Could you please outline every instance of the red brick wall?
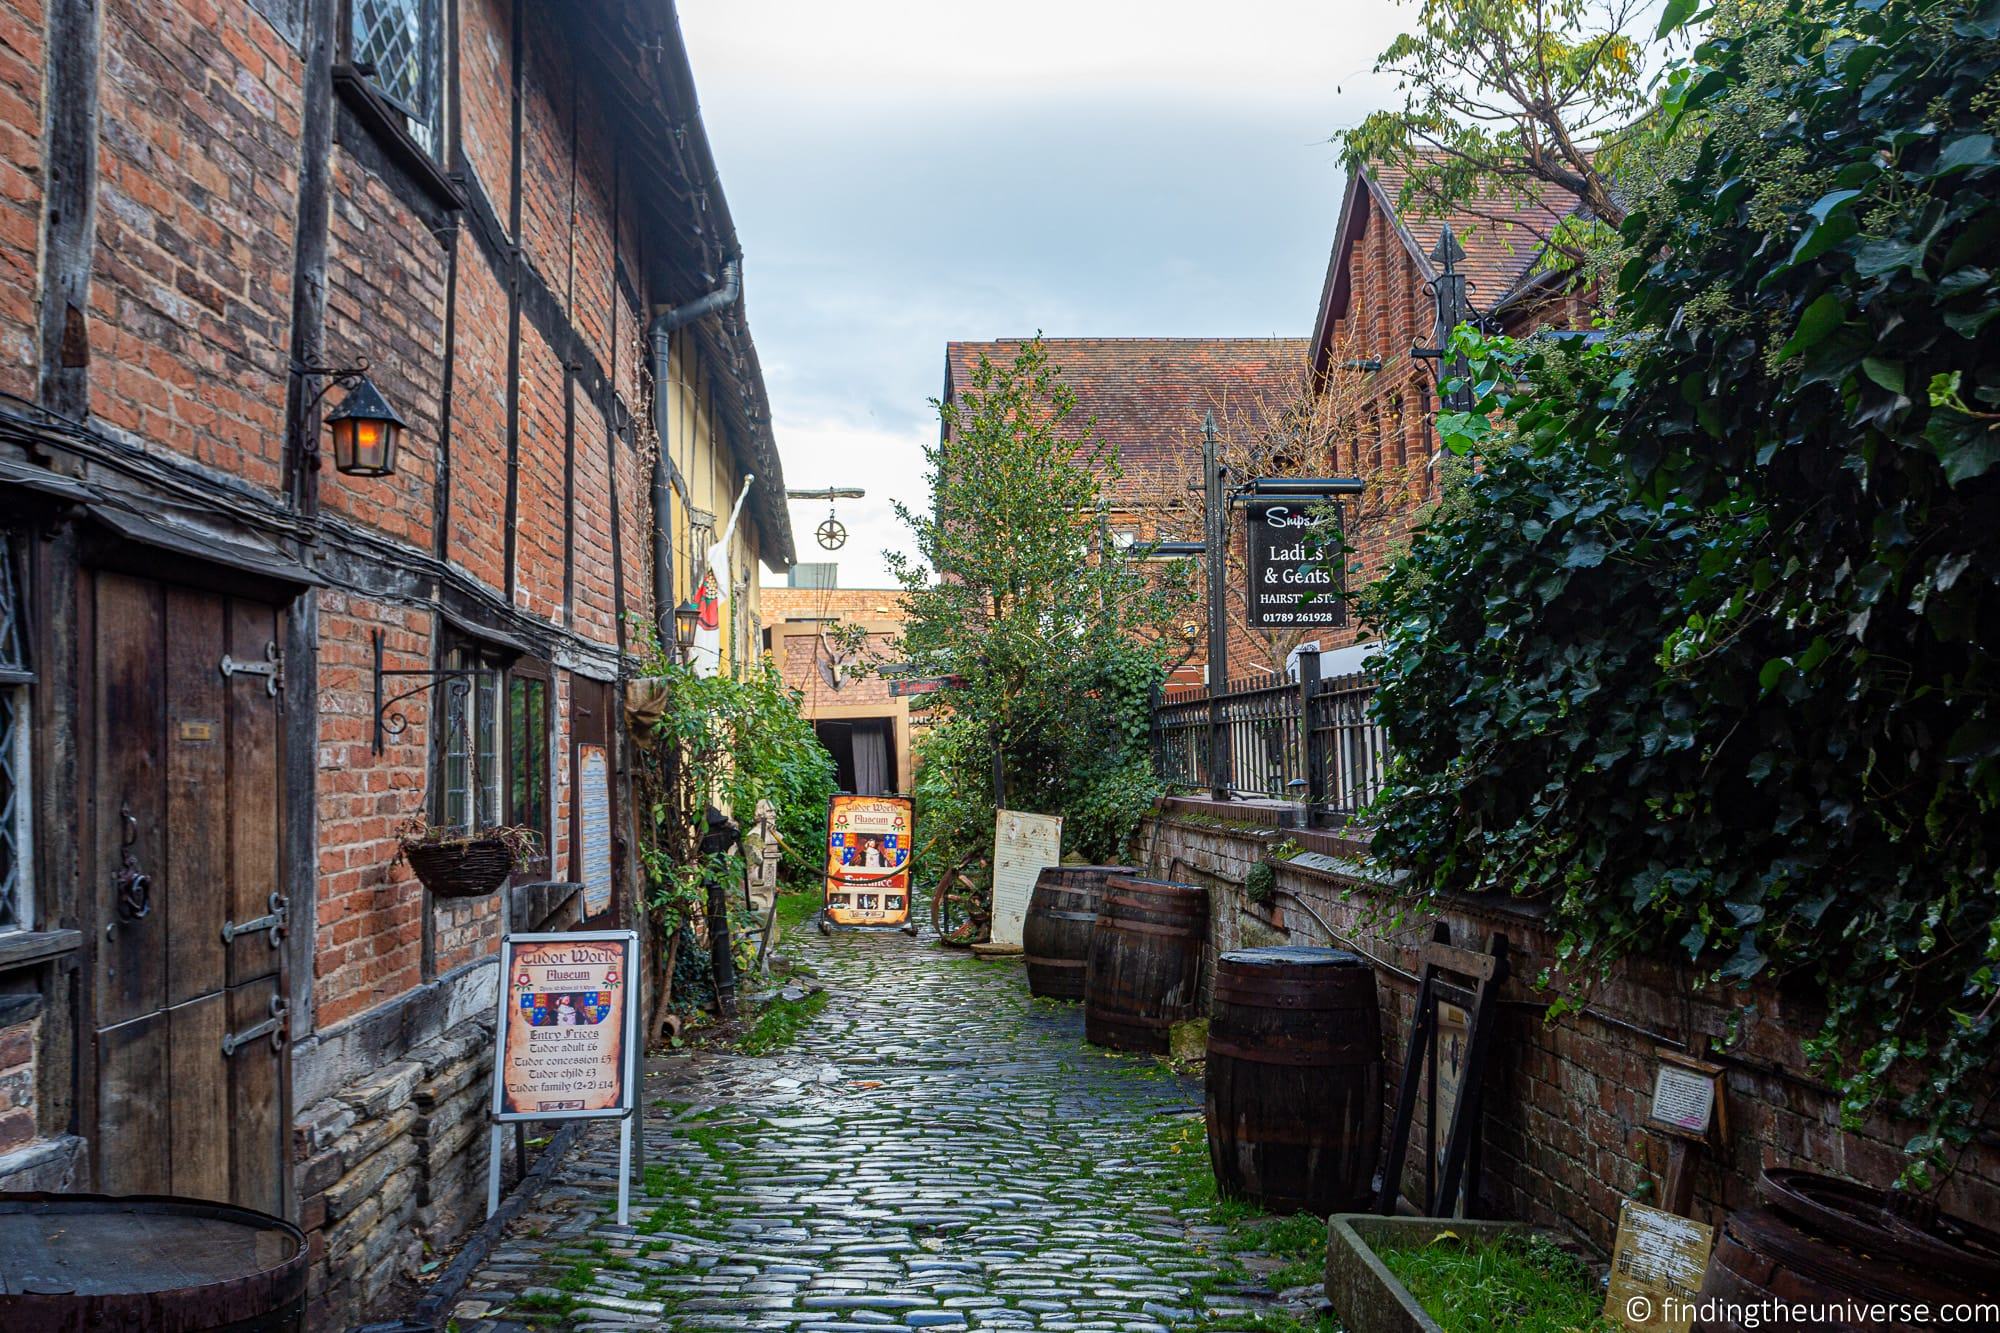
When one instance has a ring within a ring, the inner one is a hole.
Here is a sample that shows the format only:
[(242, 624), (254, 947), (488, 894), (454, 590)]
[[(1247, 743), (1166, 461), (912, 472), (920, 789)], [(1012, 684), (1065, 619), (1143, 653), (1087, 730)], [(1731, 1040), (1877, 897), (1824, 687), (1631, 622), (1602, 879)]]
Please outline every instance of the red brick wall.
[(511, 174), (511, 5), (487, 0), (477, 0), (459, 5), (459, 85), (463, 101), (462, 130), (466, 156), (504, 223), (507, 217)]
[(508, 305), (504, 274), (496, 274), (482, 251), (468, 236), (461, 237), (458, 263), (450, 503), (447, 541), (449, 559), (489, 587), (502, 587), (507, 484), (506, 462)]
[[(384, 182), (344, 150), (335, 147), (333, 181), (335, 200), (329, 226), (325, 355), (329, 365), (368, 365), (370, 378), (408, 422), (392, 477), (346, 478), (334, 470), (329, 456), (318, 477), (322, 507), (420, 550), (430, 550), (434, 529), (434, 491), (441, 426), (447, 253), (442, 243)], [(336, 404), (345, 391), (329, 390), (325, 403)]]
[(524, 320), (520, 337), (519, 462), (516, 531), (515, 604), (541, 617), (558, 622), (563, 618), (564, 508), (565, 439), (564, 434), (564, 373), (562, 362), (538, 332)]
[(44, 13), (40, 0), (0, 0), (0, 390), (32, 399), (35, 393), (38, 342), (35, 300), (42, 198), (41, 147)]
[(316, 1025), (324, 1029), (409, 989), (422, 981), (422, 890), (408, 866), (397, 859), (396, 833), (403, 820), (423, 807), (429, 772), (429, 697), (421, 692), (395, 707), (409, 719), (405, 731), (386, 736), (384, 754), (373, 754), (372, 631), (383, 630), (386, 667), (415, 670), (432, 665), (432, 614), (375, 603), (332, 589), (319, 593), (319, 868), (315, 969)]
[(594, 404), (579, 391), (575, 406), (575, 492), (572, 539), (577, 553), (572, 608), (576, 631), (600, 642), (615, 642), (617, 637), (612, 587), (618, 571), (608, 558), (590, 558), (590, 554), (611, 552), (610, 469), (605, 450), (605, 422)]
[(37, 1015), (24, 1021), (0, 1027), (0, 1155), (24, 1145), (37, 1138), (36, 1104), (37, 1052), (42, 1019)]
[(92, 290), (92, 409), (95, 416), (159, 449), (183, 455), (261, 488), (279, 486), (287, 378), (301, 71), (300, 60), (248, 4), (226, 0), (110, 0), (103, 15), (97, 254)]

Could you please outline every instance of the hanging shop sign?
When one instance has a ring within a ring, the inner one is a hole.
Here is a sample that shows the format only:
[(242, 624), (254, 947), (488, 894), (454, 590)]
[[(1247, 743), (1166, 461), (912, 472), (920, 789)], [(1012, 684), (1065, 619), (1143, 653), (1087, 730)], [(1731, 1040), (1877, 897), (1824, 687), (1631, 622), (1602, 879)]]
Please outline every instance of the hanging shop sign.
[(509, 1121), (603, 1118), (620, 1118), (619, 1225), (627, 1225), (633, 1114), (637, 1097), (637, 992), (638, 936), (634, 930), (505, 935), (500, 949), (500, 990), (492, 1109), (488, 1211), (498, 1208), (502, 1125)]
[(902, 927), (909, 919), (910, 860), (914, 849), (913, 799), (903, 796), (854, 795), (842, 793), (832, 798), (828, 812), (825, 888), (825, 920), (833, 926)]
[(1343, 627), (1347, 623), (1338, 553), (1339, 507), (1253, 501), (1244, 506), (1248, 521), (1249, 623), (1254, 628), (1273, 629)]
[(991, 940), (996, 944), (1020, 946), (1032, 892), (1043, 869), (1060, 863), (1063, 817), (1008, 810), (996, 811)]

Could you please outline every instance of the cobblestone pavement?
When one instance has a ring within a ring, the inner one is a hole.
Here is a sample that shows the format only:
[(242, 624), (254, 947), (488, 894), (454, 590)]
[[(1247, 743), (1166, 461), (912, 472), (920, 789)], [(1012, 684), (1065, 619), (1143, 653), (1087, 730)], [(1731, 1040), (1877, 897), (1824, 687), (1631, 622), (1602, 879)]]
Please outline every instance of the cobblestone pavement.
[(1147, 1057), (1112, 1054), (1084, 1044), (1078, 1007), (1029, 999), (1019, 962), (986, 963), (896, 934), (843, 934), (787, 942), (829, 991), (826, 1008), (793, 1045), (772, 1056), (700, 1053), (666, 1060), (648, 1083), (647, 1182), (634, 1196), (632, 1232), (615, 1227), (615, 1128), (599, 1124), (476, 1276), (453, 1314), (462, 1333), (540, 1322), (571, 1328), (763, 1329), (816, 1333), (879, 1333), (884, 1327), (1162, 1330), (1261, 1329), (1274, 1295), (1254, 1276), (1259, 1258), (1225, 1253), (1224, 1231), (1187, 1202), (1176, 1153), (1201, 1153), (1200, 1087)]

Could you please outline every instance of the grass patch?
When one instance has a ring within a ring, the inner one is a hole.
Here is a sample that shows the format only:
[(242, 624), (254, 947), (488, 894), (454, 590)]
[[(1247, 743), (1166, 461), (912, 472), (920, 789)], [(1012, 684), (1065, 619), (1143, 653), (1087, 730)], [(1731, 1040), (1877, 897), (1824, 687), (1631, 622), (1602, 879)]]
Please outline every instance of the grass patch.
[(541, 1314), (566, 1315), (573, 1311), (578, 1303), (572, 1295), (566, 1294), (554, 1295), (537, 1292), (529, 1292), (517, 1296), (507, 1307), (508, 1313), (521, 1312), (532, 1315)]
[(778, 896), (776, 907), (776, 921), (780, 932), (796, 931), (808, 926), (819, 911), (823, 901), (823, 893), (816, 889), (782, 891)]
[(762, 1007), (751, 1027), (738, 1042), (738, 1049), (746, 1054), (756, 1056), (772, 1053), (794, 1042), (802, 1030), (826, 1008), (830, 998), (825, 991), (811, 993), (798, 1000), (775, 999)]
[(1589, 1266), (1545, 1237), (1515, 1233), (1468, 1242), (1447, 1231), (1424, 1246), (1377, 1248), (1377, 1256), (1447, 1333), (1607, 1333), (1617, 1327), (1601, 1314), (1602, 1299)]
[[(1225, 1255), (1261, 1254), (1282, 1262), (1260, 1279), (1274, 1290), (1319, 1283), (1323, 1279), (1327, 1240), (1327, 1222), (1309, 1212), (1277, 1217), (1243, 1201), (1221, 1197), (1209, 1160), (1205, 1122), (1199, 1115), (1162, 1117), (1155, 1122), (1153, 1149), (1165, 1168), (1153, 1186), (1154, 1201), (1178, 1213), (1199, 1213), (1228, 1233), (1213, 1248)], [(1280, 1322), (1265, 1325), (1249, 1324), (1242, 1327), (1286, 1333), (1314, 1327), (1274, 1315)]]

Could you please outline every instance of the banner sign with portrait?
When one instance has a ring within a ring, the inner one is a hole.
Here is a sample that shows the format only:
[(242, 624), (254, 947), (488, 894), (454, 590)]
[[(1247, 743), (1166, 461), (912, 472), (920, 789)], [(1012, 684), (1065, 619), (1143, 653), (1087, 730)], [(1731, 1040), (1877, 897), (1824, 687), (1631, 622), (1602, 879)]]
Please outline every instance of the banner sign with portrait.
[(502, 940), (500, 960), (502, 978), (493, 1112), (499, 1121), (628, 1116), (636, 1103), (636, 1011), (634, 983), (638, 953), (637, 933), (632, 930), (510, 935)]
[(837, 926), (899, 927), (910, 919), (909, 864), (914, 848), (913, 800), (908, 797), (844, 794), (833, 796), (828, 813), (825, 906), (827, 922)]
[(1266, 502), (1245, 505), (1248, 522), (1249, 624), (1256, 629), (1278, 629), (1346, 626), (1346, 614), (1340, 570), (1338, 507)]

